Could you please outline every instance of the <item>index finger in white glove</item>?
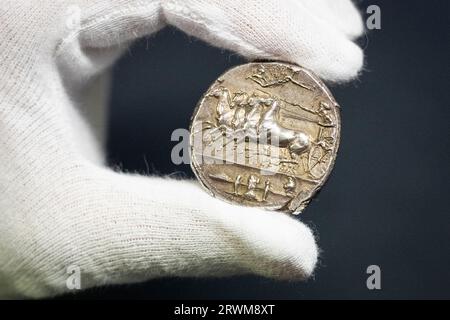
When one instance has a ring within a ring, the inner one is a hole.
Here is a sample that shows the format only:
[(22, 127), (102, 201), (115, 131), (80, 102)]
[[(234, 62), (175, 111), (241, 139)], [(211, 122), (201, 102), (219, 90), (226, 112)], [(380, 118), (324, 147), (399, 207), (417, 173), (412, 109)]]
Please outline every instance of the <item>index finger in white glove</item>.
[(303, 7), (309, 10), (309, 12), (324, 23), (329, 25), (329, 28), (333, 29), (334, 28), (343, 33), (348, 39), (354, 39), (362, 35), (364, 30), (362, 18), (360, 13), (350, 0), (299, 0), (295, 3), (301, 3)]
[(362, 50), (349, 39), (362, 33), (362, 24), (357, 11), (349, 0), (338, 0), (336, 5), (330, 3), (334, 1), (276, 0), (251, 0), (247, 1), (233, 0), (168, 0), (163, 2), (164, 13), (168, 22), (188, 33), (220, 47), (226, 48), (240, 53), (249, 58), (282, 60), (299, 64), (312, 70), (325, 80), (336, 81), (345, 81), (356, 77), (362, 67), (363, 61)]
[(114, 46), (135, 38), (158, 30), (166, 22), (179, 28), (187, 33), (202, 39), (216, 46), (232, 50), (252, 59), (275, 59), (296, 63), (312, 70), (325, 80), (340, 82), (355, 78), (363, 65), (363, 54), (361, 49), (350, 40), (362, 35), (363, 26), (360, 14), (350, 0), (250, 0), (246, 1), (234, 0), (175, 0), (151, 1), (125, 0), (108, 2), (104, 0), (88, 4), (84, 9), (86, 17), (80, 34), (73, 33), (80, 36), (81, 45), (87, 47), (103, 47)]

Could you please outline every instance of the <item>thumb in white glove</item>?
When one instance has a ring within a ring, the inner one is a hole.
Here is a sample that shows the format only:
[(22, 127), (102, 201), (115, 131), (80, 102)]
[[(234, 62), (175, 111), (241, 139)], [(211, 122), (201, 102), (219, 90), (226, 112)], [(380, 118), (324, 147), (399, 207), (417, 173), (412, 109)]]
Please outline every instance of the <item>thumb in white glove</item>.
[[(42, 1), (38, 5), (29, 1), (5, 0), (0, 11), (0, 222), (0, 295), (4, 297), (24, 296), (39, 297), (66, 292), (67, 268), (76, 264), (82, 271), (82, 288), (105, 284), (134, 282), (162, 276), (217, 276), (250, 273), (282, 279), (304, 279), (313, 272), (317, 258), (317, 248), (311, 232), (305, 225), (283, 214), (229, 205), (213, 198), (199, 188), (194, 182), (116, 173), (102, 166), (103, 154), (86, 118), (79, 112), (79, 108), (101, 103), (97, 96), (107, 96), (98, 88), (96, 98), (87, 93), (99, 74), (110, 66), (134, 39), (157, 31), (168, 22), (191, 34), (218, 46), (233, 50), (251, 58), (275, 59), (293, 62), (311, 69), (327, 80), (342, 81), (355, 77), (362, 64), (362, 52), (349, 40), (361, 33), (362, 26), (358, 13), (349, 1), (211, 1), (91, 0), (65, 1)], [(79, 28), (67, 28), (67, 9), (75, 4), (80, 14)]]

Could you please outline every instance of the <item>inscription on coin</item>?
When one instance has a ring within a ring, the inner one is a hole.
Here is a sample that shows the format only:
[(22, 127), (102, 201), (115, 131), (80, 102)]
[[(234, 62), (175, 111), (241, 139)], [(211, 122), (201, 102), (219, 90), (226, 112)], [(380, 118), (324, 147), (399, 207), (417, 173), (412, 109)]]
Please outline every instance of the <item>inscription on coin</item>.
[(229, 202), (298, 214), (303, 210), (317, 191), (325, 182), (333, 166), (339, 144), (340, 130), (339, 107), (329, 91), (319, 78), (304, 68), (294, 65), (276, 62), (250, 63), (233, 68), (217, 79), (201, 99), (192, 117), (190, 141), (191, 145), (191, 167), (201, 183), (212, 195)]

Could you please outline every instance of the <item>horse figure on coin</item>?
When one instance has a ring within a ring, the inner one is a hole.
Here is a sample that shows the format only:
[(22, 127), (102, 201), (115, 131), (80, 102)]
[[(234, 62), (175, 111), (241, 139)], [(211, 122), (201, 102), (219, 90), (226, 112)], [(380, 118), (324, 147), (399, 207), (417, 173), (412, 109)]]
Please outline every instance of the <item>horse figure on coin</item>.
[[(254, 94), (250, 97), (244, 92), (236, 92), (233, 97), (227, 88), (220, 86), (210, 92), (208, 96), (217, 98), (218, 102), (216, 108), (216, 118), (217, 126), (209, 132), (210, 137), (218, 131), (223, 135), (234, 138), (229, 142), (234, 141), (238, 143), (246, 139), (258, 143), (263, 143), (275, 145), (282, 148), (287, 148), (292, 156), (299, 155), (308, 150), (311, 144), (311, 140), (308, 134), (281, 127), (276, 120), (277, 114), (281, 107), (281, 102), (273, 97), (262, 97)], [(242, 113), (244, 104), (247, 106), (248, 112)]]

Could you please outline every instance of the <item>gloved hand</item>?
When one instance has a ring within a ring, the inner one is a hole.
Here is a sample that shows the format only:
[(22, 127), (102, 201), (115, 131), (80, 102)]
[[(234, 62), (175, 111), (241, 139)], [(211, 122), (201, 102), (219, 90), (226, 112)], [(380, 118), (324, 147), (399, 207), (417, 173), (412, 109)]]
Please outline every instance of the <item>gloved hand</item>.
[(103, 155), (95, 129), (101, 128), (101, 116), (91, 116), (92, 111), (105, 102), (107, 83), (102, 76), (133, 40), (155, 32), (169, 23), (214, 45), (232, 50), (250, 58), (275, 59), (297, 63), (314, 71), (325, 80), (344, 81), (356, 76), (362, 65), (362, 51), (350, 40), (362, 33), (362, 20), (349, 0), (283, 0), (171, 0), (43, 0), (38, 2), (25, 0), (3, 0), (0, 9), (0, 293), (3, 297), (42, 297), (66, 292), (67, 269), (72, 266), (80, 267), (82, 288), (108, 284), (135, 282), (162, 276), (220, 276), (249, 273), (281, 279), (304, 279), (313, 273), (318, 254), (313, 235), (308, 227), (284, 214), (230, 205), (210, 197), (195, 182), (114, 172), (103, 165)]

